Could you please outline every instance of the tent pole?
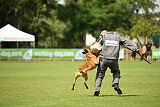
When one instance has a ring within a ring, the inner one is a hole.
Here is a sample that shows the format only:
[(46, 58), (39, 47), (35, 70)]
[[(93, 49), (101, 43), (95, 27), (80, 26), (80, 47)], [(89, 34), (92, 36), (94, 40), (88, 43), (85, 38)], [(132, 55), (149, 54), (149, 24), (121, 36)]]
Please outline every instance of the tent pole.
[(18, 48), (18, 40), (17, 42), (17, 50)]
[(33, 43), (33, 47), (35, 50), (35, 40)]
[[(35, 41), (33, 41), (33, 50), (35, 50)], [(35, 62), (34, 51), (32, 51), (34, 59), (34, 63)]]
[[(1, 48), (1, 40), (0, 42), (0, 50)], [(0, 60), (1, 62), (1, 58), (0, 56)]]
[[(17, 50), (18, 48), (18, 40), (17, 42)], [(19, 61), (19, 56), (18, 58), (18, 63)]]

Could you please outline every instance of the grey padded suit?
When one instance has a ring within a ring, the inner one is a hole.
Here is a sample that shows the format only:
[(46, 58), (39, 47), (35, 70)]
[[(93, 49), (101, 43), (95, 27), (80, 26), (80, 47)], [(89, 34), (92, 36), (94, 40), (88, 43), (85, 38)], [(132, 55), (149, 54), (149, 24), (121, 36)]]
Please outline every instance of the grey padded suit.
[(137, 46), (127, 39), (118, 35), (117, 35), (112, 32), (109, 32), (105, 34), (98, 39), (97, 42), (102, 45), (102, 51), (100, 53), (100, 58), (101, 56), (97, 71), (95, 83), (95, 91), (100, 91), (102, 81), (105, 75), (105, 73), (108, 67), (111, 69), (111, 73), (113, 73), (113, 76), (112, 87), (114, 83), (119, 84), (120, 75), (119, 64), (118, 66), (118, 61), (120, 46), (121, 45), (126, 48), (132, 51), (136, 51), (137, 50)]

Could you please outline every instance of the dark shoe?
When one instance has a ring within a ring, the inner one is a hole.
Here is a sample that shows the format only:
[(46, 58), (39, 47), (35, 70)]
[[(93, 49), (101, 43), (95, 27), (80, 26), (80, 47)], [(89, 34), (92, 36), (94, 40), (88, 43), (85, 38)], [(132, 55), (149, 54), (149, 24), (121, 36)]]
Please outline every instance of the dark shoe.
[(114, 84), (113, 87), (114, 85), (114, 90), (117, 91), (118, 94), (122, 94), (122, 92), (118, 85), (119, 84)]
[(94, 96), (99, 96), (99, 92), (97, 91), (95, 91)]

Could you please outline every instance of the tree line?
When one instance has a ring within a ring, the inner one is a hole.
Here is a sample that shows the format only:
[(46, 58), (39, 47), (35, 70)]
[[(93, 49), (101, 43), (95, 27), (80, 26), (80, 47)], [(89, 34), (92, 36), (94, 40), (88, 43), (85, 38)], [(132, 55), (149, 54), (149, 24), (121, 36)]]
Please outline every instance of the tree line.
[[(57, 0), (0, 0), (0, 27), (2, 27), (9, 23), (15, 27), (25, 32), (35, 35), (36, 48), (81, 48), (85, 47), (85, 37), (86, 33), (91, 33), (94, 37), (98, 37), (101, 31), (105, 29), (109, 31), (116, 31), (121, 35), (126, 36), (131, 38), (135, 38), (139, 39), (139, 37), (146, 38), (151, 38), (153, 34), (160, 34), (160, 21), (153, 20), (154, 17), (160, 17), (160, 13), (154, 13), (149, 10), (154, 10), (157, 5), (155, 2), (157, 0), (64, 0), (66, 4), (58, 4)], [(5, 42), (1, 44), (9, 44), (8, 46), (13, 43), (5, 43)], [(27, 44), (25, 43), (21, 43), (22, 47)], [(27, 43), (29, 45), (33, 45), (31, 44)], [(141, 12), (143, 9), (143, 13)]]

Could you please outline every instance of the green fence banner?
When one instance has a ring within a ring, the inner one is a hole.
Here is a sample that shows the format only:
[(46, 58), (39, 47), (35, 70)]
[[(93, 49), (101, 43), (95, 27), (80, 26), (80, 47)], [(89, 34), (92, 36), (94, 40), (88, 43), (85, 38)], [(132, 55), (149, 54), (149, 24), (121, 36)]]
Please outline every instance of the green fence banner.
[(157, 49), (152, 49), (152, 59), (160, 59), (160, 49), (159, 48)]
[(0, 58), (22, 58), (24, 53), (25, 53), (26, 49), (0, 49)]
[(0, 49), (0, 58), (21, 58), (25, 59), (40, 58), (67, 58), (82, 59), (85, 57), (82, 53), (83, 49)]
[[(16, 58), (26, 59), (41, 58), (65, 58), (80, 59), (85, 59), (85, 55), (82, 54), (83, 50), (84, 49), (0, 49), (0, 59)], [(119, 57), (120, 59), (124, 59), (124, 49), (121, 49), (120, 52)]]

